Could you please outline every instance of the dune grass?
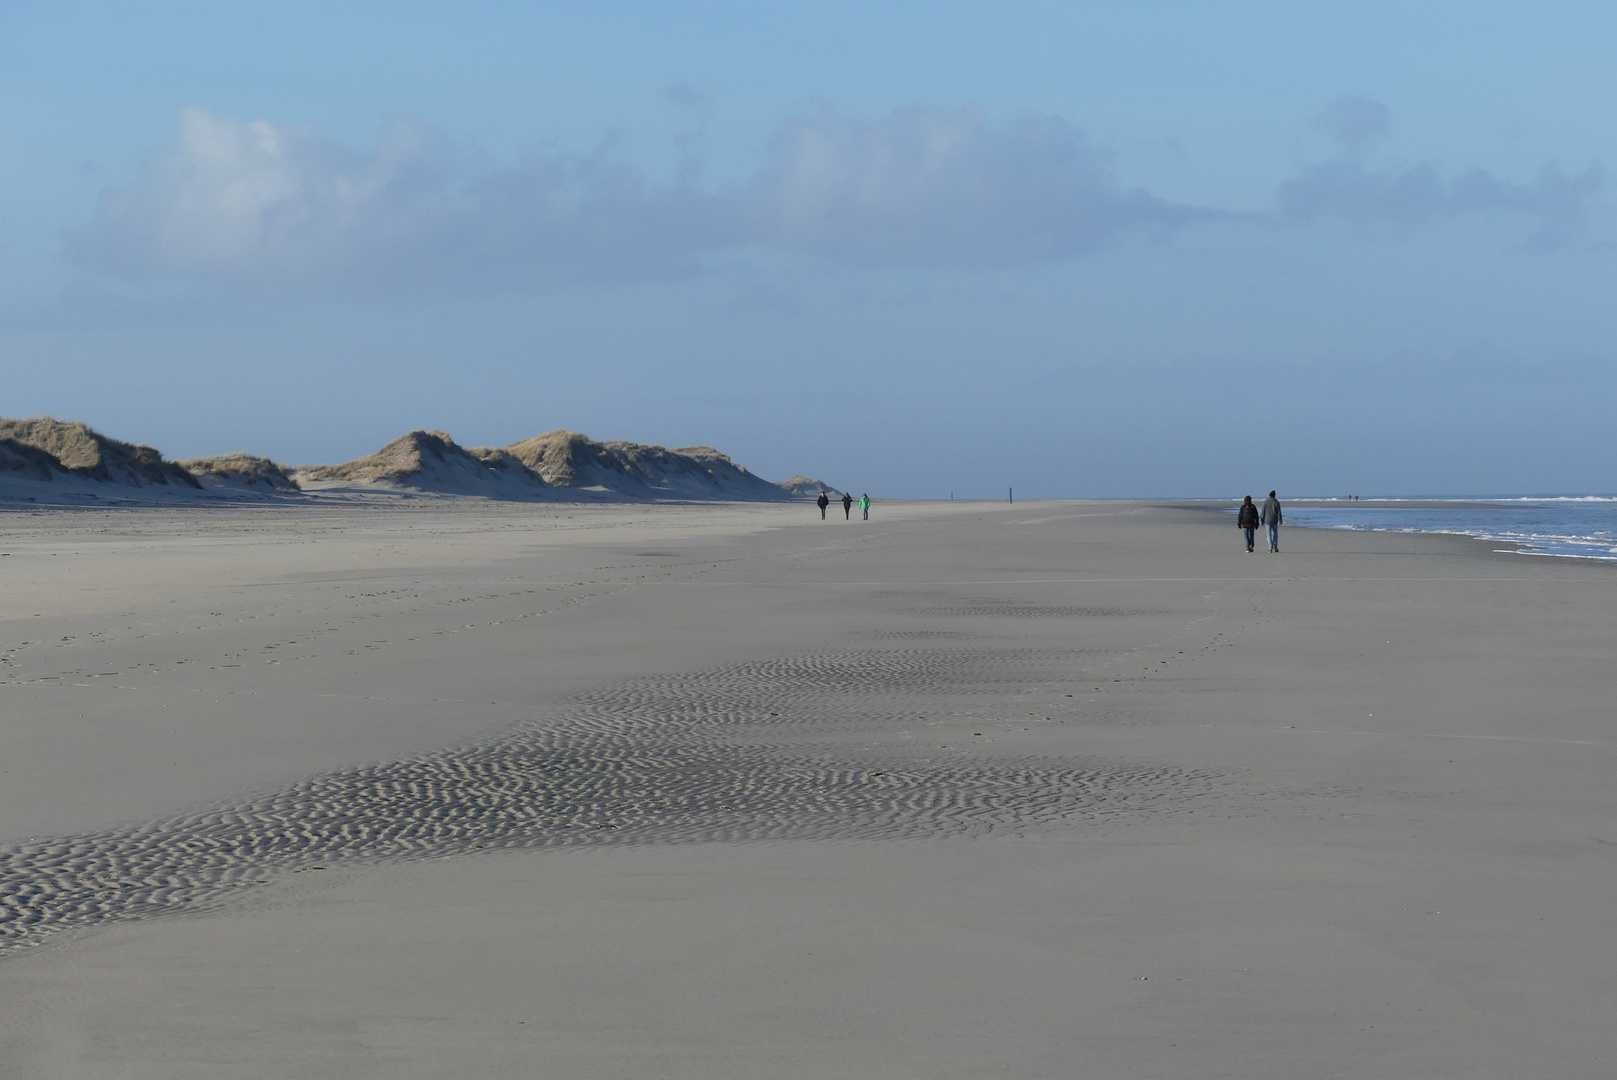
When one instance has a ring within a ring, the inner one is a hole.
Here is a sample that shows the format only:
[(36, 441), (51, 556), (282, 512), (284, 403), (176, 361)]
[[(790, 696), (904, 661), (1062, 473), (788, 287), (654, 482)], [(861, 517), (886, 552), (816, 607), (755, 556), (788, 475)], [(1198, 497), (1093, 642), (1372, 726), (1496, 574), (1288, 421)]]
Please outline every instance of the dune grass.
[(13, 461), (25, 460), (30, 468), (50, 474), (56, 472), (86, 479), (139, 486), (170, 485), (198, 488), (200, 484), (192, 474), (178, 464), (165, 461), (159, 451), (151, 446), (127, 443), (105, 436), (79, 421), (63, 421), (46, 416), (19, 420), (0, 419), (0, 441), (8, 446)]

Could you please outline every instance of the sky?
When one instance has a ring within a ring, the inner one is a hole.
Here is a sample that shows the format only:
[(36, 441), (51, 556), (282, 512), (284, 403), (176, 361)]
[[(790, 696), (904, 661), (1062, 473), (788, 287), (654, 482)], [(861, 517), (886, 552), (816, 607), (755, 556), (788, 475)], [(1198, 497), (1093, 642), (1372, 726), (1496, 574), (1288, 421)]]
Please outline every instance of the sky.
[(1217, 497), (1275, 488), (1297, 496), (1617, 492), (1610, 447), (1617, 392), (1617, 6), (1605, 3), (1236, 2), (774, 3), (235, 2), (5, 2), (0, 18), (0, 415), (69, 417), (176, 458), (242, 450), (293, 463), (346, 461), (417, 427), (446, 430), (465, 445), (501, 445), (556, 428), (668, 445), (712, 444), (770, 480), (803, 473), (880, 497)]

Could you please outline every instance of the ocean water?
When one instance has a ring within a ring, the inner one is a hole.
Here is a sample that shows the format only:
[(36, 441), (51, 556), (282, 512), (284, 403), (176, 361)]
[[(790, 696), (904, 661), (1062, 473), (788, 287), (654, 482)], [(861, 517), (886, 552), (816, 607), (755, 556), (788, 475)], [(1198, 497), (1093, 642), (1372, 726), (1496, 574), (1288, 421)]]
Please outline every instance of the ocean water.
[(1617, 496), (1563, 496), (1559, 497), (1451, 500), (1421, 500), (1422, 506), (1377, 505), (1347, 501), (1327, 507), (1285, 507), (1285, 524), (1311, 527), (1379, 531), (1443, 533), (1470, 536), (1509, 545), (1500, 549), (1531, 555), (1617, 560)]

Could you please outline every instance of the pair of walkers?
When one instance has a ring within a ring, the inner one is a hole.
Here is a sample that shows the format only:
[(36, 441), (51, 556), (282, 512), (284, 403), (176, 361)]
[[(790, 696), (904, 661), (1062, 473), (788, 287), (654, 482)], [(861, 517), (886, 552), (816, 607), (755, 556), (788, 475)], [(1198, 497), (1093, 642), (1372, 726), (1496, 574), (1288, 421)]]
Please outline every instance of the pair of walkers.
[[(841, 500), (845, 513), (845, 519), (851, 520), (851, 509), (855, 501), (850, 493), (845, 492)], [(827, 492), (821, 491), (817, 500), (823, 521), (826, 516), (827, 507), (831, 501)], [(867, 492), (858, 501), (862, 514), (862, 520), (868, 520), (871, 500)]]
[(1246, 496), (1238, 511), (1238, 526), (1244, 533), (1247, 552), (1255, 551), (1255, 531), (1261, 526), (1266, 527), (1269, 547), (1269, 552), (1279, 552), (1278, 536), (1283, 517), (1281, 506), (1276, 496), (1276, 492), (1272, 490), (1260, 510), (1254, 503), (1251, 495)]

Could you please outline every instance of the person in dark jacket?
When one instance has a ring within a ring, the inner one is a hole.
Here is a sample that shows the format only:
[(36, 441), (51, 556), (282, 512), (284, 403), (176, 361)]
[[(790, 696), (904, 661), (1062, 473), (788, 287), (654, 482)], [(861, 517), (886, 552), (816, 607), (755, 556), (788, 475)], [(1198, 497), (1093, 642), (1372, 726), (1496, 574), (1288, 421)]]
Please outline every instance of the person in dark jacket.
[(1261, 512), (1261, 522), (1266, 525), (1270, 552), (1278, 553), (1278, 531), (1282, 521), (1282, 510), (1275, 491), (1271, 490)]
[(822, 490), (819, 495), (817, 500), (817, 504), (821, 512), (822, 520), (826, 518), (826, 513), (830, 500), (828, 494)]
[(851, 510), (854, 500), (851, 493), (845, 492), (842, 501), (845, 512), (845, 519), (851, 520)]
[(1238, 511), (1237, 520), (1238, 527), (1245, 532), (1246, 552), (1253, 552), (1255, 548), (1255, 533), (1261, 522), (1261, 517), (1257, 506), (1253, 503), (1252, 496), (1248, 495), (1244, 499)]

